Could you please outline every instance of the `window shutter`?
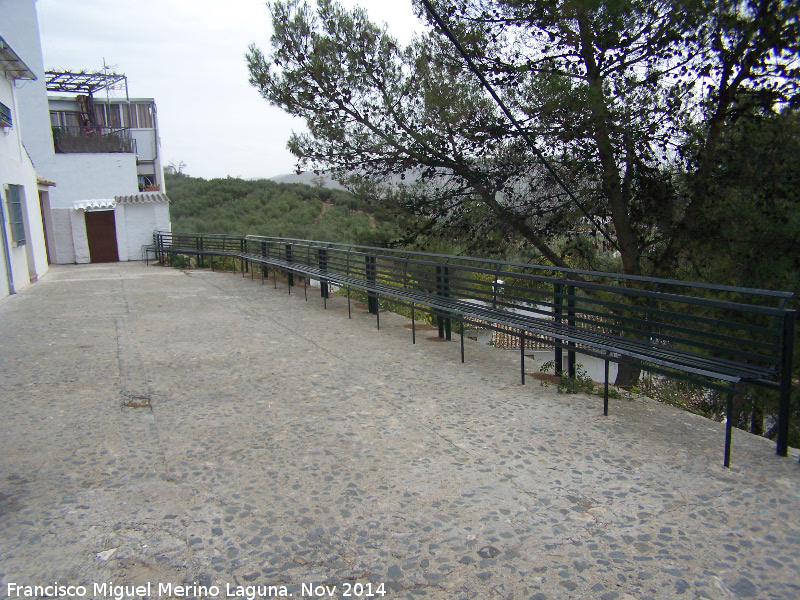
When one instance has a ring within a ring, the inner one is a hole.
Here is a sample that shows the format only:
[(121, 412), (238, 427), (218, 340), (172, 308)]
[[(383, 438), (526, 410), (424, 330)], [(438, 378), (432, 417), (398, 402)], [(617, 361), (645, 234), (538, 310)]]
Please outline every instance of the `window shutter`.
[(22, 206), (21, 200), (22, 186), (10, 184), (6, 191), (6, 197), (9, 215), (9, 219), (11, 227), (12, 239), (16, 246), (20, 246), (26, 243)]

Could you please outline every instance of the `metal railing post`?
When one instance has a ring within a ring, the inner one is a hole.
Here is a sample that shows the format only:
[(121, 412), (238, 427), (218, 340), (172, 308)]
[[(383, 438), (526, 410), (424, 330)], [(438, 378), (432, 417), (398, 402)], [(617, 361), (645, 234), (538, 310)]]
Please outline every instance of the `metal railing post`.
[[(443, 297), (449, 297), (449, 268), (446, 266), (443, 267), (438, 265), (436, 267), (436, 285), (437, 295)], [(444, 313), (437, 315), (437, 321), (439, 334), (439, 338), (443, 338), (447, 340), (451, 340), (451, 319)]]
[(793, 347), (795, 327), (796, 310), (787, 310), (784, 319), (782, 353), (780, 396), (778, 418), (778, 429), (776, 453), (781, 456), (788, 456), (788, 445), (789, 423), (791, 411), (791, 402)]
[(497, 308), (498, 286), (500, 265), (498, 264), (494, 277), (494, 280), (492, 288), (493, 290), (492, 295), (493, 293), (492, 300), (492, 306), (495, 310)]
[(610, 353), (607, 351), (604, 358), (604, 408), (603, 412), (604, 416), (608, 416), (608, 403), (609, 381), (609, 359)]
[[(310, 267), (311, 265), (310, 252), (311, 246), (306, 242), (305, 247), (306, 252), (304, 261), (305, 259), (304, 265)], [(307, 273), (303, 275), (304, 291), (304, 298), (307, 302), (308, 298), (307, 292), (308, 282), (309, 278)]]
[(732, 431), (734, 416), (734, 407), (733, 402), (735, 390), (733, 386), (731, 386), (727, 394), (726, 411), (726, 430), (725, 437), (724, 460), (724, 467), (729, 468), (730, 466), (731, 451)]
[[(444, 271), (444, 275), (442, 283), (442, 293), (443, 297), (449, 297), (449, 267), (445, 266), (443, 270)], [(451, 338), (451, 319), (448, 314), (445, 318), (445, 339), (449, 341)]]
[[(287, 263), (291, 263), (293, 260), (292, 244), (285, 244), (285, 259)], [(294, 276), (292, 272), (287, 271), (287, 277), (288, 287), (291, 288), (294, 284)]]
[[(348, 319), (352, 319), (351, 308), (351, 288), (348, 284), (347, 289), (348, 311)], [(349, 277), (350, 275), (350, 261), (352, 249), (348, 248), (346, 256), (346, 276)]]
[[(327, 258), (327, 249), (320, 247), (317, 252), (318, 256), (318, 265), (320, 270), (325, 271), (327, 270), (328, 263)], [(327, 300), (329, 293), (328, 284), (327, 280), (320, 278), (321, 297)]]
[[(570, 327), (574, 326), (575, 322), (574, 318), (575, 314), (575, 285), (570, 285), (566, 287), (568, 296), (567, 301), (568, 310), (567, 315), (567, 323)], [(575, 348), (576, 346), (574, 342), (568, 342), (568, 376), (575, 379), (576, 375), (575, 363), (576, 357)]]
[[(441, 266), (436, 265), (436, 292), (438, 296), (442, 296), (442, 280), (441, 276), (442, 270)], [(444, 320), (442, 314), (437, 314), (438, 336), (442, 340), (444, 337)]]
[[(261, 256), (265, 258), (267, 255), (267, 242), (263, 241), (261, 243)], [(268, 275), (268, 268), (265, 262), (262, 266), (262, 285), (264, 280)]]
[[(562, 322), (562, 296), (562, 283), (554, 283), (554, 319), (556, 324), (560, 325)], [(563, 373), (563, 350), (561, 346), (556, 346), (554, 360), (554, 370), (556, 375)]]
[[(375, 283), (377, 278), (377, 271), (376, 256), (372, 255), (365, 255), (365, 272), (366, 280), (370, 283)], [(377, 294), (368, 290), (367, 297), (368, 295), (368, 313), (377, 315), (379, 311)]]

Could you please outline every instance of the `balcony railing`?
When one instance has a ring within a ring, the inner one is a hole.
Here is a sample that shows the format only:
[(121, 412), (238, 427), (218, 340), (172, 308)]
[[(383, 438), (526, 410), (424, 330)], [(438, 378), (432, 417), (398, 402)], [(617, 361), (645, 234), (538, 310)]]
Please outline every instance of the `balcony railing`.
[(66, 126), (62, 127), (52, 127), (54, 147), (56, 153), (136, 153), (136, 140), (131, 136), (129, 128), (114, 128), (83, 126)]

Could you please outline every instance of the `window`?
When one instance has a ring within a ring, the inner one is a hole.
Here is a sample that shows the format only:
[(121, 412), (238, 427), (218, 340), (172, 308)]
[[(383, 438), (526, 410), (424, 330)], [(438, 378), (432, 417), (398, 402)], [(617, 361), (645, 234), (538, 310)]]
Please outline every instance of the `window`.
[(120, 104), (111, 104), (106, 106), (107, 111), (108, 115), (108, 119), (107, 126), (114, 128), (118, 128), (122, 127), (122, 123), (120, 113)]
[(153, 128), (152, 105), (143, 103), (136, 104), (136, 109), (138, 120), (138, 128)]
[(136, 128), (136, 121), (135, 106), (124, 103), (104, 103), (96, 102), (95, 107), (98, 124), (112, 128)]
[(0, 103), (0, 126), (5, 127), (12, 127), (12, 120), (11, 111), (9, 107), (2, 103)]
[(106, 126), (107, 123), (105, 115), (105, 109), (104, 105), (100, 104), (95, 104), (94, 108), (95, 110), (95, 115), (97, 124), (101, 126)]
[(79, 113), (74, 111), (50, 111), (50, 118), (51, 126), (55, 127), (76, 128), (80, 125)]
[(154, 174), (138, 174), (138, 183), (140, 191), (159, 191), (152, 188), (158, 188), (158, 185), (156, 177)]
[(79, 126), (78, 113), (71, 111), (61, 111), (60, 113), (63, 127), (76, 128)]
[(22, 186), (11, 184), (7, 186), (6, 197), (9, 215), (9, 219), (11, 227), (12, 239), (16, 246), (20, 246), (26, 244), (22, 206)]
[(123, 105), (119, 105), (122, 112), (123, 120), (124, 127), (129, 128), (137, 128), (137, 123), (135, 106), (130, 104)]
[(118, 104), (103, 104), (98, 102), (94, 104), (96, 119), (98, 125), (114, 129), (122, 128), (122, 121), (120, 112), (121, 106)]

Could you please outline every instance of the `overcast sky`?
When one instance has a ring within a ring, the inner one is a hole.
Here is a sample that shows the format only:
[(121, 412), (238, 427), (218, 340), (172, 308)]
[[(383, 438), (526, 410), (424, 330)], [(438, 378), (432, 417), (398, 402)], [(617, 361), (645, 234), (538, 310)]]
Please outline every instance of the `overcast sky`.
[[(110, 2), (106, 0), (37, 0), (45, 69), (100, 70), (105, 62), (127, 76), (130, 97), (153, 97), (157, 105), (164, 163), (185, 161), (188, 174), (205, 178), (235, 176), (248, 178), (267, 177), (294, 172), (294, 160), (285, 145), (292, 130), (303, 131), (304, 123), (269, 105), (249, 83), (244, 55), (251, 41), (268, 52), (271, 32), (270, 16), (264, 0), (138, 0), (134, 2)], [(413, 14), (411, 0), (339, 0), (346, 6), (360, 5), (366, 8), (373, 21), (388, 23), (390, 33), (406, 44), (422, 27)]]

